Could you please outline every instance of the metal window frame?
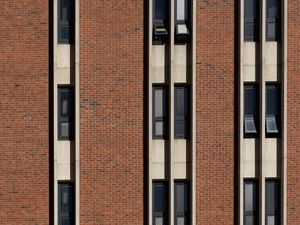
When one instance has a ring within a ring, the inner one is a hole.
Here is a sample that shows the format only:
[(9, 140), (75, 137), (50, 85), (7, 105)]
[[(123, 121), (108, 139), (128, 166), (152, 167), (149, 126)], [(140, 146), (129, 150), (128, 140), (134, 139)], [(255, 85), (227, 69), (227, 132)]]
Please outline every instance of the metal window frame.
[(268, 210), (267, 207), (267, 202), (265, 202), (265, 224), (267, 225), (267, 222), (268, 216), (275, 216), (276, 220), (275, 221), (275, 225), (280, 225), (281, 217), (281, 183), (280, 179), (276, 178), (267, 178), (265, 181), (265, 194), (267, 197), (267, 183), (275, 183), (277, 187), (278, 192), (276, 196), (277, 196), (277, 198), (276, 200), (279, 208), (274, 211)]
[[(57, 93), (58, 93), (57, 98), (58, 96), (58, 111), (57, 109), (58, 116), (57, 114), (58, 122), (58, 128), (57, 126), (58, 132), (58, 140), (74, 140), (75, 138), (75, 91), (73, 86), (68, 86), (64, 85), (62, 86), (58, 86)], [(61, 112), (62, 101), (61, 95), (62, 91), (67, 91), (65, 90), (71, 91), (71, 106), (70, 104), (68, 105), (70, 108), (71, 112), (69, 112), (69, 107), (68, 110), (68, 116), (66, 117), (62, 117)], [(64, 122), (69, 122), (69, 135), (68, 137), (64, 137), (62, 136), (61, 127), (61, 123), (63, 123)]]
[[(259, 127), (259, 84), (252, 82), (245, 82), (244, 85), (244, 94), (243, 92), (244, 98), (244, 110), (243, 115), (244, 127), (244, 138), (258, 138), (260, 133), (259, 130), (260, 130)], [(246, 106), (245, 108), (246, 100), (245, 102), (246, 92), (246, 87), (251, 87), (251, 86), (255, 89), (256, 95), (256, 103), (255, 101), (256, 107), (256, 111), (254, 115), (246, 115), (245, 110), (246, 112)], [(252, 118), (253, 116), (254, 120), (254, 121), (257, 133), (252, 133), (246, 132), (245, 127), (245, 120), (248, 118)]]
[(71, 214), (72, 222), (72, 223), (70, 224), (75, 225), (76, 211), (75, 212), (76, 199), (75, 192), (76, 194), (75, 186), (75, 182), (71, 181), (67, 181), (59, 180), (58, 183), (58, 225), (62, 225), (62, 215), (61, 200), (61, 186), (67, 186), (72, 188), (72, 208)]
[(155, 18), (156, 16), (156, 11), (155, 13), (156, 5), (156, 0), (153, 0), (152, 3), (152, 31), (153, 29), (152, 38), (152, 44), (155, 45), (162, 45), (166, 43), (168, 43), (170, 21), (169, 20), (169, 7), (170, 9), (169, 1), (167, 0), (159, 0), (161, 1), (165, 1), (166, 3), (166, 18), (164, 22), (163, 20), (163, 26), (166, 30), (166, 33), (162, 34), (156, 34), (156, 30), (155, 32), (157, 26), (160, 25), (159, 21)]
[[(168, 86), (165, 84), (153, 84), (152, 87), (152, 106), (153, 104), (152, 111), (152, 138), (155, 139), (167, 139), (168, 135), (167, 136), (168, 132)], [(158, 89), (162, 89), (163, 91), (163, 117), (155, 117), (155, 90), (157, 90)], [(157, 135), (155, 131), (156, 123), (157, 122), (163, 122), (163, 135)]]
[[(281, 98), (281, 83), (277, 82), (268, 82), (266, 83), (266, 87), (265, 100), (266, 104), (265, 109), (266, 107), (265, 120), (265, 125), (266, 129), (265, 130), (265, 134), (267, 138), (277, 138), (281, 136), (281, 128), (282, 124), (281, 113), (282, 108), (281, 105), (282, 105)], [(278, 110), (277, 114), (271, 114), (267, 113), (268, 109), (268, 87), (270, 86), (275, 86), (278, 90), (279, 96), (277, 100), (278, 106)], [(276, 119), (276, 123), (278, 130), (278, 132), (276, 133), (272, 132), (268, 132), (267, 127), (267, 118), (270, 117), (275, 117)]]
[[(188, 139), (190, 135), (190, 94), (190, 85), (186, 84), (175, 83), (174, 86), (174, 139)], [(184, 105), (185, 109), (184, 108), (185, 113), (184, 118), (183, 120), (178, 120), (176, 114), (177, 103), (176, 98), (176, 90), (179, 89), (184, 89), (186, 92), (186, 101)], [(184, 135), (178, 134), (176, 132), (176, 122), (178, 121), (184, 121), (185, 125), (185, 130)]]
[[(72, 44), (74, 43), (75, 35), (75, 23), (74, 25), (75, 19), (75, 2), (72, 0), (68, 0), (68, 7), (70, 7), (68, 10), (70, 14), (70, 17), (68, 21), (65, 21), (61, 20), (62, 14), (62, 1), (64, 0), (58, 0), (58, 17), (57, 24), (58, 22), (57, 36), (57, 40), (58, 44)], [(69, 32), (69, 37), (66, 39), (62, 39), (61, 34), (61, 28), (63, 27), (68, 28)]]
[[(152, 215), (153, 225), (157, 225), (155, 223), (155, 218), (158, 217), (163, 217), (164, 219), (164, 224), (162, 225), (167, 225), (168, 223), (168, 209), (169, 211), (168, 202), (169, 198), (168, 189), (168, 182), (164, 180), (153, 180), (152, 183)], [(154, 208), (155, 204), (155, 185), (158, 185), (156, 184), (160, 184), (165, 186), (166, 193), (165, 198), (166, 208), (166, 212), (156, 212)]]
[[(266, 0), (266, 25), (265, 23), (266, 29), (266, 42), (281, 42), (282, 38), (281, 31), (281, 14), (282, 2), (284, 1), (278, 0), (277, 0), (278, 2), (278, 6), (277, 4), (278, 10), (277, 8), (278, 14), (278, 18), (268, 17), (268, 12), (270, 1), (274, 1), (272, 0)], [(270, 24), (275, 24), (277, 32), (275, 33), (275, 37), (269, 37), (267, 32), (269, 23)]]
[[(260, 16), (260, 4), (258, 0), (253, 0), (251, 1), (256, 1), (256, 9), (255, 7), (256, 13), (256, 18), (246, 18), (245, 10), (246, 4), (244, 4), (244, 41), (247, 42), (258, 42), (260, 39), (260, 30), (259, 26)], [(246, 31), (245, 33), (246, 28), (246, 24), (253, 24), (254, 30), (253, 36), (246, 36)], [(248, 0), (244, 0), (246, 1)]]
[[(249, 215), (254, 217), (255, 219), (255, 224), (258, 225), (259, 223), (259, 182), (257, 179), (253, 178), (248, 178), (250, 179), (244, 179), (243, 186), (243, 219), (243, 224), (246, 225), (246, 221), (245, 217)], [(246, 212), (245, 207), (246, 209), (245, 192), (245, 188), (247, 183), (254, 184), (255, 184), (255, 194), (256, 194), (254, 198), (255, 202), (255, 208), (256, 210), (252, 212)]]
[[(190, 213), (191, 205), (190, 207), (191, 200), (190, 185), (190, 181), (186, 180), (174, 180), (174, 224), (177, 225), (177, 218), (180, 217), (184, 217), (185, 219), (185, 225), (190, 225)], [(178, 184), (182, 184), (187, 185), (187, 195), (188, 207), (186, 212), (177, 212), (176, 205), (177, 200), (176, 189), (176, 185)]]
[[(175, 0), (174, 3), (175, 10), (174, 11), (174, 20), (175, 24), (174, 28), (175, 28), (174, 34), (175, 36), (174, 41), (175, 39), (175, 44), (182, 44), (189, 43), (191, 39), (190, 37), (191, 35), (191, 4), (191, 0), (184, 0), (187, 16), (186, 14), (187, 19), (183, 20), (178, 20), (177, 17), (177, 1), (179, 0)], [(184, 35), (177, 34), (176, 31), (178, 25), (186, 25), (188, 32), (188, 34)]]

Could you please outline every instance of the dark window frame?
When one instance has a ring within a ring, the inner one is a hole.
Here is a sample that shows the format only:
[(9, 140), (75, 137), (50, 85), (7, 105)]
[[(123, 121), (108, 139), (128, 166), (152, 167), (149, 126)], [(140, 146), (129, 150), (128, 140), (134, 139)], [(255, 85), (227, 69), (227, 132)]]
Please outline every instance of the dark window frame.
[[(265, 197), (266, 195), (265, 202), (265, 221), (266, 225), (267, 225), (268, 217), (269, 216), (275, 216), (276, 220), (275, 221), (275, 225), (280, 225), (281, 217), (281, 183), (280, 179), (276, 178), (267, 178), (265, 181)], [(268, 210), (267, 203), (267, 183), (275, 183), (277, 186), (278, 196), (277, 194), (277, 199), (274, 200), (274, 202), (277, 201), (278, 208), (277, 209), (273, 211), (274, 210)]]
[[(170, 10), (169, 1), (167, 0), (158, 0), (160, 1), (164, 1), (166, 4), (166, 10), (165, 8), (166, 14), (165, 19), (161, 21), (156, 18), (156, 11), (155, 13), (156, 7), (156, 0), (153, 0), (152, 7), (153, 5), (152, 14), (152, 25), (153, 29), (152, 39), (153, 45), (161, 45), (169, 42), (168, 38), (169, 36), (169, 20)], [(158, 28), (163, 29), (165, 29), (165, 31), (157, 32), (156, 31)]]
[[(65, 86), (58, 86), (57, 90), (58, 94), (58, 111), (57, 109), (58, 116), (58, 140), (69, 140), (71, 141), (75, 139), (75, 91), (73, 86), (67, 86), (63, 85)], [(71, 92), (71, 101), (68, 105), (68, 116), (64, 117), (61, 115), (62, 99), (61, 94), (62, 96), (62, 91), (66, 91), (66, 90)], [(64, 122), (68, 122), (69, 124), (69, 136), (67, 137), (62, 136), (61, 125)]]
[[(191, 27), (191, 6), (191, 0), (184, 0), (185, 5), (186, 17), (188, 17), (184, 20), (178, 20), (177, 17), (177, 4), (178, 0), (175, 0), (174, 5), (175, 9), (174, 12), (175, 30), (174, 35), (175, 33), (175, 44), (184, 44), (189, 42), (190, 41)], [(188, 32), (189, 33), (185, 35), (181, 35), (177, 34), (176, 29), (178, 25), (186, 25)]]
[[(190, 181), (186, 180), (174, 180), (174, 224), (177, 225), (177, 217), (184, 217), (185, 219), (185, 225), (189, 225), (190, 223), (190, 211), (191, 207), (190, 205), (191, 201), (190, 196), (191, 198), (190, 187)], [(187, 202), (188, 200), (187, 208), (186, 212), (177, 212), (177, 208), (176, 205), (177, 201), (176, 188), (176, 184), (182, 184), (187, 186)]]
[[(259, 181), (256, 179), (244, 179), (243, 186), (243, 211), (244, 225), (248, 225), (246, 223), (246, 216), (253, 216), (255, 219), (255, 224), (259, 225)], [(255, 191), (254, 195), (255, 195), (253, 200), (256, 201), (252, 204), (255, 205), (255, 210), (252, 212), (246, 212), (246, 200), (245, 202), (246, 197), (245, 192), (246, 194), (245, 187), (246, 189), (246, 184), (254, 184), (255, 186)]]
[[(266, 86), (265, 101), (265, 105), (266, 103), (265, 110), (265, 134), (267, 138), (279, 138), (281, 135), (281, 129), (282, 123), (281, 114), (282, 106), (281, 108), (282, 102), (281, 97), (281, 83), (275, 82), (267, 82), (265, 88)], [(268, 87), (272, 87), (270, 86), (274, 86), (278, 89), (278, 93), (279, 97), (277, 100), (278, 107), (278, 111), (277, 114), (274, 114), (268, 113)], [(271, 118), (269, 117), (275, 117), (277, 127), (278, 131), (277, 133), (275, 132), (268, 132), (267, 125), (267, 118)]]
[[(153, 139), (167, 139), (168, 135), (168, 96), (168, 86), (165, 84), (153, 84), (152, 89), (152, 134)], [(163, 117), (155, 117), (155, 90), (157, 90), (158, 89), (162, 89), (163, 91)], [(156, 125), (156, 122), (163, 122), (163, 135), (156, 135), (155, 129)]]
[[(67, 0), (68, 2), (68, 13), (69, 17), (68, 20), (62, 20), (62, 4), (64, 0), (58, 0), (58, 35), (57, 33), (58, 40), (58, 44), (72, 44), (74, 43), (75, 35), (75, 4), (74, 0)], [(62, 36), (62, 28), (64, 28), (68, 29), (68, 34), (69, 34), (68, 38), (64, 39)]]
[[(71, 212), (69, 210), (68, 213), (71, 213), (71, 223), (73, 225), (75, 225), (75, 203), (76, 205), (75, 183), (71, 181), (58, 181), (58, 225), (62, 225), (63, 215), (63, 207), (61, 203), (62, 199), (62, 186), (65, 186), (71, 188), (72, 191), (71, 196), (71, 203), (68, 204), (71, 204)], [(70, 197), (69, 195), (68, 199), (69, 201), (69, 197)]]
[[(169, 211), (168, 213), (169, 207), (168, 208), (169, 193), (168, 195), (169, 191), (168, 182), (164, 180), (153, 180), (152, 183), (152, 215), (153, 225), (156, 225), (155, 222), (156, 217), (161, 217), (165, 218), (162, 220), (164, 221), (163, 225), (167, 225), (168, 223), (168, 217)], [(155, 185), (164, 185), (165, 191), (165, 212), (156, 212), (155, 209)]]
[[(244, 134), (244, 138), (255, 138), (259, 137), (260, 130), (259, 121), (259, 84), (252, 82), (245, 82), (244, 85), (244, 94), (243, 92), (244, 98), (244, 107), (243, 118), (244, 126), (243, 124)], [(246, 88), (248, 87), (252, 87), (255, 89), (256, 93), (256, 103), (255, 101), (256, 107), (256, 111), (254, 115), (253, 116), (246, 114)], [(257, 133), (250, 133), (246, 132), (245, 125), (245, 120), (248, 118), (249, 118), (253, 117)]]
[[(278, 6), (277, 4), (278, 10), (277, 8), (278, 14), (278, 18), (268, 17), (268, 13), (270, 1), (274, 1), (274, 0), (267, 0), (266, 1), (266, 37), (266, 42), (280, 42), (281, 40), (281, 32), (282, 34), (281, 27), (281, 17), (282, 11), (281, 13), (282, 7), (282, 1), (280, 0), (275, 0), (276, 1), (278, 1)], [(275, 24), (275, 37), (269, 37), (268, 34), (268, 26), (271, 24)], [(277, 33), (276, 31), (277, 29)]]
[[(176, 83), (174, 86), (174, 139), (188, 139), (190, 135), (190, 112), (191, 114), (190, 105), (190, 97), (191, 99), (190, 90), (190, 85), (186, 84), (184, 84)], [(176, 99), (176, 89), (182, 89), (186, 90), (185, 94), (186, 98), (186, 101), (184, 105), (185, 109), (184, 107), (185, 114), (184, 116), (180, 116), (176, 115), (177, 102)], [(181, 134), (177, 134), (176, 131), (176, 122), (179, 121), (184, 121), (185, 125), (185, 131), (183, 135)], [(183, 119), (181, 118), (177, 118), (179, 117), (183, 117)]]
[[(258, 42), (260, 38), (260, 29), (259, 25), (260, 19), (260, 4), (259, 0), (245, 0), (244, 5), (244, 41), (247, 42)], [(253, 8), (253, 10), (256, 10), (256, 16), (255, 18), (249, 17), (246, 18), (246, 1), (253, 1), (253, 4), (256, 4), (256, 7)], [(246, 28), (248, 25), (252, 25), (253, 27), (253, 31), (254, 31), (252, 36), (246, 36)]]

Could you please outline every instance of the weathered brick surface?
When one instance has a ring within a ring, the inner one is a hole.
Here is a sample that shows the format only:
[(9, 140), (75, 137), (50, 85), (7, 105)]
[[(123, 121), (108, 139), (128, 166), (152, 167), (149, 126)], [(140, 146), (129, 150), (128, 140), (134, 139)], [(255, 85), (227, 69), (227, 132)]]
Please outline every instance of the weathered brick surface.
[(234, 224), (234, 114), (234, 27), (234, 12), (235, 6), (233, 1), (209, 0), (211, 1), (197, 0), (197, 7), (197, 88), (197, 142), (196, 146), (197, 155), (196, 164), (197, 194), (196, 198), (197, 204), (197, 225), (230, 225)]
[(49, 224), (49, 178), (48, 153), (49, 149), (48, 120), (48, 17), (48, 1), (18, 0), (1, 1), (0, 14), (0, 224), (7, 225), (40, 225)]
[(143, 224), (144, 196), (144, 139), (143, 135), (144, 117), (143, 103), (144, 81), (144, 46), (143, 1), (125, 0), (112, 0), (110, 1), (80, 1), (80, 98), (81, 102), (80, 109), (80, 163), (81, 169), (80, 188), (81, 224), (88, 225), (139, 225)]
[(300, 20), (299, 1), (295, 0), (289, 0), (288, 3), (288, 134), (288, 174), (288, 225), (300, 225), (300, 179), (299, 181), (300, 174), (300, 127), (300, 118), (299, 120), (300, 112), (300, 68), (299, 64), (300, 58)]

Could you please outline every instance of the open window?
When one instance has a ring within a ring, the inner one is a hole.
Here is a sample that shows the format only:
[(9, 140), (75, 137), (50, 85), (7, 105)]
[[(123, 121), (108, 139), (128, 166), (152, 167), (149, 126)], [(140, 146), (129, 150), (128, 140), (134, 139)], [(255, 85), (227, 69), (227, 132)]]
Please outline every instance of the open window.
[(266, 41), (280, 41), (281, 39), (281, 0), (267, 0), (266, 5)]
[(256, 84), (245, 84), (244, 89), (244, 136), (247, 137), (256, 137), (258, 134), (259, 127), (258, 122), (258, 113), (259, 115), (258, 108), (258, 85)]
[(280, 133), (281, 125), (281, 100), (280, 85), (278, 84), (267, 84), (266, 89), (266, 134), (270, 136), (273, 136), (278, 137)]
[(163, 44), (167, 42), (168, 41), (169, 13), (168, 0), (153, 0), (153, 44)]
[(189, 41), (190, 39), (190, 0), (175, 0), (175, 42), (178, 43), (185, 43)]

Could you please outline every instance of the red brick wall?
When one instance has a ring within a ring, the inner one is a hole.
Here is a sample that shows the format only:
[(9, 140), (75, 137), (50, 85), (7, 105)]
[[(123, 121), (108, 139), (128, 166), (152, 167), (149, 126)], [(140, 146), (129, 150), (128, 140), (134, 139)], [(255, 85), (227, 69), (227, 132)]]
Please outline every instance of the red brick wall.
[(143, 1), (125, 0), (112, 0), (110, 1), (81, 1), (80, 10), (80, 96), (81, 103), (80, 110), (80, 164), (81, 168), (80, 189), (81, 224), (88, 225), (126, 225), (143, 225), (144, 201), (144, 139), (143, 135), (144, 117), (143, 103), (144, 81), (144, 46)]
[(18, 0), (1, 1), (0, 14), (0, 172), (0, 224), (7, 225), (24, 225), (49, 224), (49, 153), (49, 140), (48, 123), (49, 119), (48, 106), (48, 49), (48, 1)]
[(300, 135), (300, 87), (300, 65), (299, 67), (300, 57), (299, 51), (300, 45), (300, 21), (299, 0), (289, 0), (288, 3), (288, 134), (288, 174), (288, 225), (300, 225), (300, 194), (299, 196), (300, 188)]
[(197, 67), (197, 100), (197, 121), (196, 125), (197, 133), (197, 140), (196, 149), (197, 153), (196, 166), (196, 186), (197, 224), (214, 225), (229, 225), (234, 224), (234, 80), (234, 12), (235, 6), (233, 1), (209, 0), (211, 1), (197, 0), (197, 55), (196, 59)]

